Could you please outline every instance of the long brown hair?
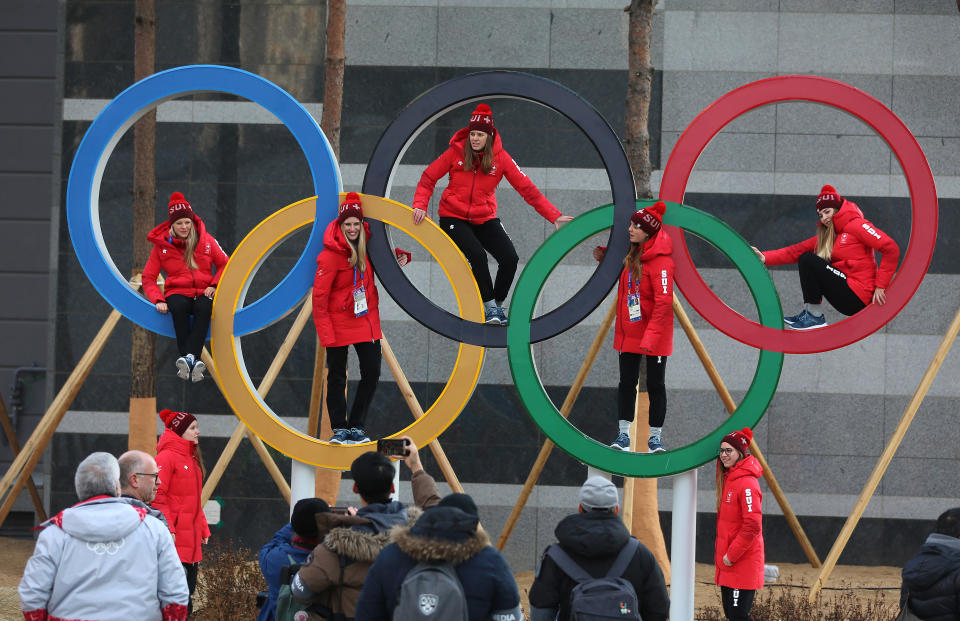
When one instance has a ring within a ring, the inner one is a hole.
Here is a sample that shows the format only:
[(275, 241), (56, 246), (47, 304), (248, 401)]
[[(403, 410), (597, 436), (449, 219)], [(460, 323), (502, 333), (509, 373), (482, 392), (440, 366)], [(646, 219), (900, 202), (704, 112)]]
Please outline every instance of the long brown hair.
[(630, 273), (634, 281), (640, 282), (642, 274), (642, 267), (641, 256), (642, 258), (644, 244), (632, 244), (631, 250), (628, 253), (624, 260), (624, 264), (630, 269)]
[(818, 222), (816, 245), (815, 248), (815, 254), (829, 263), (832, 255), (832, 251), (836, 238), (836, 232), (832, 221), (827, 225)]
[(360, 232), (356, 244), (348, 239), (343, 229), (344, 224), (341, 222), (341, 230), (350, 252), (350, 256), (348, 260), (349, 267), (358, 267), (358, 262), (360, 272), (364, 274), (366, 269), (367, 241), (365, 228), (361, 219)]
[[(716, 508), (719, 513), (723, 497), (723, 488), (726, 477), (729, 471), (722, 463), (718, 454), (716, 462)], [(744, 454), (734, 447), (740, 457), (738, 459), (734, 464), (735, 465), (745, 458)]]
[(202, 475), (201, 480), (205, 479), (207, 474), (204, 463), (202, 453), (198, 442), (194, 446), (194, 457), (199, 466)]
[[(493, 165), (493, 161), (492, 144), (494, 140), (493, 134), (487, 134), (487, 138), (483, 148), (479, 153), (480, 167), (480, 171), (485, 174), (489, 173)], [(468, 133), (464, 143), (463, 159), (465, 171), (469, 172), (473, 170), (474, 162), (474, 158), (478, 155), (471, 147)]]

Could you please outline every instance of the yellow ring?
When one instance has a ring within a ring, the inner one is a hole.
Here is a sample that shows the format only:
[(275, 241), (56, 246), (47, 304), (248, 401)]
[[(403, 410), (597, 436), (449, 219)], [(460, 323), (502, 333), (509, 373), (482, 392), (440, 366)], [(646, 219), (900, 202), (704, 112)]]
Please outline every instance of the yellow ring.
[[(234, 335), (234, 314), (241, 305), (249, 283), (265, 258), (286, 238), (314, 221), (316, 196), (285, 207), (271, 215), (254, 228), (238, 246), (223, 271), (214, 301), (211, 328), (211, 353), (224, 395), (236, 415), (263, 441), (291, 458), (320, 467), (347, 470), (355, 458), (371, 449), (371, 443), (355, 445), (335, 445), (300, 433), (283, 423), (257, 393), (246, 370), (238, 337)], [(431, 219), (412, 227), (412, 209), (400, 203), (372, 195), (361, 195), (364, 215), (401, 229), (426, 248), (440, 264), (452, 286), (461, 318), (482, 323), (484, 316), (479, 290), (466, 259), (449, 237)], [(388, 437), (409, 435), (418, 447), (424, 446), (442, 433), (456, 418), (469, 400), (478, 381), (484, 357), (484, 347), (461, 343), (451, 376), (439, 397), (420, 419)]]

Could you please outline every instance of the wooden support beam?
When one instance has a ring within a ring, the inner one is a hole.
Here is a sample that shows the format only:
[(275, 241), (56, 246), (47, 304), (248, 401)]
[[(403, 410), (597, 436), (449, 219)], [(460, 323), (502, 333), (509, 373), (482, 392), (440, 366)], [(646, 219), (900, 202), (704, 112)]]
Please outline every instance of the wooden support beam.
[[(615, 298), (601, 324), (560, 410), (561, 416), (568, 417), (575, 403), (616, 316), (617, 301)], [(549, 439), (544, 442), (511, 513), (506, 522), (498, 540), (497, 549), (503, 551), (528, 499), (544, 468), (554, 445)]]
[(834, 543), (810, 591), (809, 601), (814, 602), (818, 594), (825, 584), (889, 465), (929, 390), (960, 330), (960, 310), (958, 310), (933, 357), (910, 401), (907, 405), (893, 433), (860, 495), (851, 513), (848, 517), (837, 539)]
[[(812, 567), (817, 568), (821, 566), (820, 560), (786, 497), (785, 493), (776, 478), (755, 441), (751, 441), (750, 450), (763, 469), (763, 476), (780, 507), (794, 535), (799, 543)], [(736, 409), (736, 405), (720, 375), (675, 293), (673, 300), (674, 313), (695, 351), (728, 412), (732, 414)]]
[[(14, 457), (19, 456), (21, 449), (16, 434), (4, 402), (0, 395), (0, 423), (8, 440)], [(31, 475), (28, 479), (26, 485), (35, 509), (36, 514), (39, 522), (45, 521), (47, 517), (42, 500), (34, 483)]]

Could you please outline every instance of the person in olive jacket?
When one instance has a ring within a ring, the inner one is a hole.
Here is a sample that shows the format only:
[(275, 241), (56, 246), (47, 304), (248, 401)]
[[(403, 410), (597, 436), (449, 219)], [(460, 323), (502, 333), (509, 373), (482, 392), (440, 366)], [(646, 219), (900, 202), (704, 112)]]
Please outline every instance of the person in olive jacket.
[[(154, 247), (142, 273), (142, 287), (147, 299), (154, 304), (158, 312), (172, 316), (180, 358), (175, 361), (179, 378), (196, 382), (202, 381), (205, 365), (200, 359), (203, 346), (206, 339), (212, 312), (212, 302), (221, 273), (229, 258), (212, 235), (207, 232), (203, 221), (194, 211), (181, 192), (173, 192), (169, 200), (167, 221), (155, 227), (147, 236)], [(157, 282), (161, 269), (166, 275), (162, 292)]]

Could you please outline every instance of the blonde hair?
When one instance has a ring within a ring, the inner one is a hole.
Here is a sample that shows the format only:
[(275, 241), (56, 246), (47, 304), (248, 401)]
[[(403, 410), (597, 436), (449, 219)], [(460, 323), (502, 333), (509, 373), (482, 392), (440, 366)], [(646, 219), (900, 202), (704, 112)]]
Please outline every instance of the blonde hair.
[(829, 263), (832, 255), (832, 251), (836, 238), (836, 232), (832, 222), (828, 225), (818, 224), (817, 235), (815, 250), (815, 254)]
[[(186, 263), (189, 269), (194, 270), (199, 268), (194, 256), (194, 251), (198, 242), (198, 235), (195, 224), (191, 218), (191, 227), (186, 240), (184, 240), (184, 255)], [(173, 231), (173, 227), (171, 223), (170, 232), (170, 236), (174, 238), (179, 239)]]
[(367, 241), (365, 228), (361, 218), (361, 223), (359, 235), (355, 244), (348, 239), (344, 230), (345, 222), (341, 223), (340, 227), (348, 246), (350, 250), (350, 256), (348, 260), (349, 267), (358, 267), (358, 262), (360, 272), (364, 274), (366, 269)]
[[(480, 169), (484, 174), (489, 173), (493, 165), (493, 156), (492, 152), (493, 134), (487, 134), (487, 139), (481, 152), (480, 161)], [(468, 172), (472, 171), (474, 158), (476, 154), (470, 146), (469, 133), (464, 143), (464, 170)]]

